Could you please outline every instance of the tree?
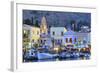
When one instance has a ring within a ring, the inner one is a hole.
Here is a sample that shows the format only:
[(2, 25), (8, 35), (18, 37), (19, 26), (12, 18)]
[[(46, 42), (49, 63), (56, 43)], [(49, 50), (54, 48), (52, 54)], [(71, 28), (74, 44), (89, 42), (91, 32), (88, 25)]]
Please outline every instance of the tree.
[(40, 27), (38, 21), (39, 20), (35, 20), (34, 26), (36, 27)]
[(29, 19), (25, 19), (24, 21), (23, 19), (23, 24), (26, 24), (30, 25), (31, 24), (31, 20)]

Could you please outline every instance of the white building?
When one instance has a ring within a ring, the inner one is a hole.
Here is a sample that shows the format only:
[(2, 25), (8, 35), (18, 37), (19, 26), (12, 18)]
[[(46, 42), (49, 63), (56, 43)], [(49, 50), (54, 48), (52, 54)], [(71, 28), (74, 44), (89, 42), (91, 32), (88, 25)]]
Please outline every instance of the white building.
[(65, 31), (63, 38), (63, 44), (66, 46), (70, 44), (71, 44), (75, 47), (76, 44), (80, 45), (77, 47), (81, 46), (79, 47), (83, 47), (87, 45), (85, 44), (90, 44), (90, 33), (85, 33), (79, 32), (75, 32), (71, 30), (70, 30), (66, 32)]
[(40, 37), (40, 43), (43, 45), (47, 46), (52, 47), (52, 43), (50, 35), (46, 34), (42, 34), (40, 35), (41, 39)]
[(53, 38), (55, 42), (55, 44), (60, 43), (58, 44), (62, 44), (62, 37), (63, 37), (65, 32), (67, 31), (65, 27), (51, 27), (50, 30), (50, 34), (51, 38)]

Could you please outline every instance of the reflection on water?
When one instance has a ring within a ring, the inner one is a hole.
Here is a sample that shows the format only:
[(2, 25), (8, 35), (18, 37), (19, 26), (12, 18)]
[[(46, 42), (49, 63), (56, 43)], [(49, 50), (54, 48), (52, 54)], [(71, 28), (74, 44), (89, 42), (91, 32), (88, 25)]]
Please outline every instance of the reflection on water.
[(46, 62), (53, 61), (64, 61), (77, 60), (89, 60), (91, 58), (89, 57), (78, 57), (76, 58), (57, 58), (45, 59), (33, 60), (26, 60), (23, 62), (45, 62), (48, 61)]

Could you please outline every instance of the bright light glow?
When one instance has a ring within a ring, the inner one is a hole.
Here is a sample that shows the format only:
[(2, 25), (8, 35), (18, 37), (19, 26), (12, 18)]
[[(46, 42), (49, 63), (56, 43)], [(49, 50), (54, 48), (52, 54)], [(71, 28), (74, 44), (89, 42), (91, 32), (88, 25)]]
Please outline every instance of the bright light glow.
[(54, 50), (58, 51), (60, 49), (57, 47), (55, 47)]
[(24, 31), (24, 35), (26, 33), (25, 29)]

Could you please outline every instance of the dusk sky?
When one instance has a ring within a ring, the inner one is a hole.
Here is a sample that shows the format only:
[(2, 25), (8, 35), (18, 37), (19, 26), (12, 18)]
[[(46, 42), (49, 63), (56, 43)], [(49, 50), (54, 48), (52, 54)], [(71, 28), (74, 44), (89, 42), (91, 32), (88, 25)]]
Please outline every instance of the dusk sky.
[(87, 26), (92, 27), (90, 26), (91, 24), (91, 13), (84, 13), (76, 12), (78, 13), (74, 12), (59, 12), (55, 11), (57, 12), (53, 11), (42, 11), (28, 10), (23, 10), (23, 20), (29, 19), (32, 23), (32, 19), (31, 19), (33, 16), (33, 20), (38, 20), (39, 25), (41, 22), (42, 17), (45, 16), (47, 21), (47, 24), (51, 26), (64, 26), (69, 27), (71, 25), (71, 21), (74, 20), (77, 25), (80, 26), (84, 25)]

